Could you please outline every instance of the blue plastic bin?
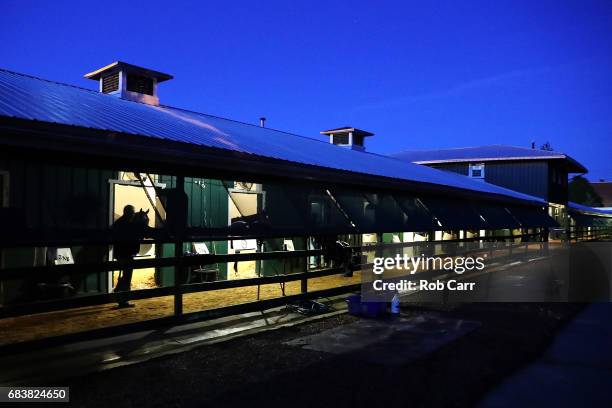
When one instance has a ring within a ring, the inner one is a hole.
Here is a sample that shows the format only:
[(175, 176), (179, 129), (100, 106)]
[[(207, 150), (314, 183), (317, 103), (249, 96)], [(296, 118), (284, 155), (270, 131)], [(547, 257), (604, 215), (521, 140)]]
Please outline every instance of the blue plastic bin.
[(347, 297), (346, 301), (348, 306), (348, 310), (349, 314), (357, 316), (360, 316), (362, 312), (361, 296), (357, 294), (353, 295), (351, 295)]
[(362, 302), (362, 315), (366, 317), (377, 317), (385, 313), (386, 309), (386, 302)]

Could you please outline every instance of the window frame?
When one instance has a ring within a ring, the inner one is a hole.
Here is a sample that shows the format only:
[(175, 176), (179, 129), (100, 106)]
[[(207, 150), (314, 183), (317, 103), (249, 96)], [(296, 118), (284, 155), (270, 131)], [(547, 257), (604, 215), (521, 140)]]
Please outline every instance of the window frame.
[[(468, 175), (470, 178), (484, 180), (485, 178), (485, 163), (470, 163), (469, 166), (468, 171)], [(474, 171), (480, 171), (480, 175), (476, 176), (474, 175)]]

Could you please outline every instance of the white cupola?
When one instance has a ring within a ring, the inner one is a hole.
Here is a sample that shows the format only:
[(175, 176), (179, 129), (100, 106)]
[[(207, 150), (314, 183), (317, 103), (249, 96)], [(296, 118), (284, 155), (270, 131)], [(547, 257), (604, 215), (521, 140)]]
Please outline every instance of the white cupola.
[(159, 99), (157, 91), (158, 84), (174, 78), (170, 75), (119, 61), (117, 61), (95, 71), (89, 73), (84, 76), (86, 78), (99, 81), (99, 91), (106, 94), (117, 96), (124, 99), (145, 103), (152, 105), (159, 105)]
[(375, 134), (349, 126), (345, 127), (323, 131), (319, 133), (329, 136), (329, 142), (332, 144), (352, 149), (352, 150), (365, 151), (365, 137), (373, 136)]

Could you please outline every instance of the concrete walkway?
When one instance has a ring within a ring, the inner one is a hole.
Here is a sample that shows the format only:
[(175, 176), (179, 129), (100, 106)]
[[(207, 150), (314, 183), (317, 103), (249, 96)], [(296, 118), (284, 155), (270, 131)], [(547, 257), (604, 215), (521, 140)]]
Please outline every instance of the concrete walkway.
[(541, 359), (508, 378), (484, 398), (480, 405), (482, 407), (515, 407), (519, 406), (556, 407), (612, 406), (612, 303), (597, 303), (589, 306), (562, 330), (550, 348)]
[(184, 352), (203, 345), (219, 342), (315, 320), (346, 312), (346, 303), (341, 295), (322, 301), (332, 308), (330, 312), (308, 316), (292, 312), (284, 307), (271, 308), (264, 311), (255, 312), (163, 328), (158, 330), (146, 330), (127, 334), (48, 347), (21, 353), (0, 356), (0, 386), (46, 384), (84, 375), (90, 373), (138, 363), (162, 356)]

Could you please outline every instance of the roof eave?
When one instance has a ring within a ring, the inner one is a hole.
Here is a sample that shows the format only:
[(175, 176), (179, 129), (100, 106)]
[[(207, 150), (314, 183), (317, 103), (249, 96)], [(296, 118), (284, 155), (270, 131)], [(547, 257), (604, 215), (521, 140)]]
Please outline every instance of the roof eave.
[(489, 157), (462, 158), (456, 159), (423, 160), (413, 161), (412, 163), (425, 165), (430, 164), (459, 163), (488, 162), (493, 161), (543, 160), (566, 160), (568, 164), (568, 173), (579, 173), (583, 174), (589, 171), (581, 164), (572, 158), (564, 154), (561, 155), (535, 156), (522, 156), (500, 157), (493, 158)]
[(584, 174), (588, 173), (588, 169), (583, 165), (574, 159), (569, 156), (566, 155), (566, 159), (568, 164), (568, 173), (573, 173)]
[(320, 134), (327, 135), (335, 134), (345, 132), (352, 132), (359, 135), (366, 137), (375, 135), (374, 134), (374, 133), (369, 132), (359, 129), (351, 127), (350, 127), (345, 128), (331, 129), (329, 130), (321, 131)]
[[(68, 152), (82, 158), (88, 155), (99, 156), (103, 154), (107, 164), (109, 158), (123, 162), (128, 158), (130, 162), (135, 158), (168, 166), (169, 163), (173, 171), (188, 171), (197, 173), (205, 169), (214, 171), (208, 174), (229, 175), (239, 169), (242, 177), (265, 178), (295, 178), (301, 180), (351, 185), (368, 185), (376, 188), (399, 189), (408, 192), (420, 192), (437, 195), (456, 195), (477, 200), (502, 202), (510, 204), (541, 206), (543, 202), (510, 196), (499, 193), (488, 193), (440, 184), (391, 178), (292, 162), (222, 149), (205, 147), (174, 141), (143, 139), (141, 135), (52, 123), (4, 117), (0, 116), (0, 129), (5, 129), (0, 134), (0, 144), (29, 151), (36, 149)], [(11, 137), (11, 135), (26, 133), (29, 137)], [(249, 174), (245, 173), (243, 169), (249, 169)], [(89, 137), (76, 137), (85, 134)]]
[(140, 72), (145, 73), (150, 76), (155, 78), (158, 83), (169, 80), (174, 78), (171, 75), (157, 71), (141, 67), (136, 66), (131, 64), (120, 61), (116, 61), (114, 62), (94, 71), (91, 72), (84, 75), (84, 78), (95, 80), (99, 80), (103, 73), (107, 72), (111, 72), (125, 70), (129, 72)]

